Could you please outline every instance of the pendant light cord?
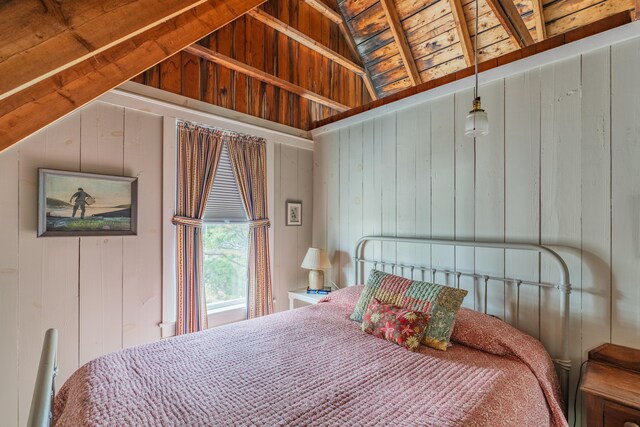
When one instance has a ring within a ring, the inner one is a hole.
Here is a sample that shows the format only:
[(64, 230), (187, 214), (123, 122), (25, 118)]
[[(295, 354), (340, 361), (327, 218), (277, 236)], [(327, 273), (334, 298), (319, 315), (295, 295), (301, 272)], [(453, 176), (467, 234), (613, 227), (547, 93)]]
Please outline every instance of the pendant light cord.
[(475, 31), (475, 39), (474, 56), (475, 78), (474, 98), (477, 99), (478, 95), (478, 26), (478, 14), (479, 16), (478, 6), (479, 2), (476, 0), (475, 2), (476, 8)]

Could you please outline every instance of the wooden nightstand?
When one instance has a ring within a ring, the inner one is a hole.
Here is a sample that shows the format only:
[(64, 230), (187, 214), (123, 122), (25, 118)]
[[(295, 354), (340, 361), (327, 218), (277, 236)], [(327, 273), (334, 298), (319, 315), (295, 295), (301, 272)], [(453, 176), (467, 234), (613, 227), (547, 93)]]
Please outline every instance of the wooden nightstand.
[(588, 427), (640, 427), (640, 350), (611, 344), (604, 344), (589, 352), (589, 358), (581, 385), (581, 389), (586, 398), (587, 420)]
[(297, 300), (309, 303), (310, 304), (315, 304), (319, 302), (323, 298), (328, 295), (324, 294), (306, 294), (306, 288), (288, 292), (289, 302), (289, 309), (294, 309), (294, 301)]

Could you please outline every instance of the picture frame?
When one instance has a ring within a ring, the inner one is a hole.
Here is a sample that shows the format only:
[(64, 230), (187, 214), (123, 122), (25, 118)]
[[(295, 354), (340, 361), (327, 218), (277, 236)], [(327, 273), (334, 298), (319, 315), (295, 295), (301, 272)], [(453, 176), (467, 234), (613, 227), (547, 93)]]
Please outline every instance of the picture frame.
[(302, 201), (286, 201), (286, 226), (302, 226)]
[(137, 235), (138, 191), (138, 178), (56, 170), (40, 168), (38, 172), (38, 237), (65, 236), (114, 236)]

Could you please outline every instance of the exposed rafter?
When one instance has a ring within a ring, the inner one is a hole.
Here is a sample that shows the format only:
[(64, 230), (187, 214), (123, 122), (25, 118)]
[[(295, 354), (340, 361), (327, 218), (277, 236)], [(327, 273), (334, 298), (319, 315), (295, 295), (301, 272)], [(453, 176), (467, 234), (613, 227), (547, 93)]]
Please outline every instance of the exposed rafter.
[(315, 9), (321, 13), (326, 17), (335, 23), (339, 25), (343, 22), (342, 15), (323, 2), (322, 0), (304, 0), (307, 4)]
[(474, 59), (474, 52), (463, 10), (461, 0), (449, 0), (449, 2), (458, 36), (465, 60), (467, 66), (473, 65)]
[(380, 2), (385, 12), (391, 32), (400, 52), (401, 57), (412, 85), (416, 85), (421, 83), (421, 78), (414, 59), (397, 11), (393, 0), (381, 0)]
[(509, 36), (516, 46), (525, 47), (535, 43), (515, 5), (512, 0), (487, 0), (487, 2), (490, 7)]
[(339, 29), (345, 40), (353, 56), (358, 59), (360, 65), (362, 61), (352, 36), (346, 25), (342, 16), (339, 12), (335, 10), (321, 0), (304, 0), (307, 4), (315, 9), (333, 22), (338, 25)]
[(156, 7), (156, 0), (141, 0), (133, 2), (114, 2), (109, 8), (99, 6), (97, 1), (71, 7), (64, 2), (55, 1), (21, 0), (0, 5), (2, 15), (7, 18), (1, 27), (0, 68), (0, 99), (3, 99), (75, 64), (91, 57), (109, 48), (205, 2), (207, 0), (165, 0), (161, 8)]
[(543, 4), (542, 0), (532, 0), (532, 5), (534, 18), (536, 23), (537, 41), (541, 41), (547, 38), (545, 18), (544, 17)]
[(285, 80), (239, 61), (216, 52), (197, 44), (195, 44), (184, 49), (187, 52), (207, 60), (243, 74), (258, 80), (296, 94), (304, 98), (341, 112), (350, 109), (345, 105)]
[(343, 66), (356, 74), (361, 75), (365, 73), (364, 68), (360, 66), (329, 48), (281, 21), (271, 15), (263, 10), (259, 9), (254, 9), (247, 14), (257, 20), (283, 34), (314, 51)]
[[(332, 19), (335, 23), (338, 17), (340, 21), (338, 24), (341, 34), (351, 50), (353, 55), (359, 59), (360, 63), (364, 63), (358, 50), (353, 35), (349, 29), (345, 20), (342, 14), (332, 9), (321, 0), (304, 0), (313, 7), (317, 7), (314, 5), (324, 5), (324, 7), (330, 10), (333, 17)], [(374, 100), (378, 99), (377, 93), (366, 67), (363, 67), (365, 71), (361, 76), (366, 89), (371, 99)]]
[(111, 89), (137, 75), (148, 68), (179, 51), (264, 2), (264, 0), (210, 0), (202, 4), (112, 47), (93, 57), (75, 64), (29, 87), (6, 98), (0, 104), (0, 150), (3, 150), (56, 120), (72, 112)]

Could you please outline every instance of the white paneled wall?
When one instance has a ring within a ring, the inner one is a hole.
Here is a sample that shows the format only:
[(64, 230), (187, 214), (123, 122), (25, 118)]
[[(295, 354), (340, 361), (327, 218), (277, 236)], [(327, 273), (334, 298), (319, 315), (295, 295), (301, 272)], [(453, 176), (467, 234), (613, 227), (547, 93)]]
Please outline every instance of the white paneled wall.
[[(299, 268), (307, 250), (311, 246), (313, 203), (312, 193), (313, 167), (313, 151), (285, 145), (277, 144), (274, 151), (275, 200), (274, 217), (271, 221), (274, 232), (274, 249), (276, 256), (272, 273), (274, 285), (275, 309), (281, 311), (289, 309), (287, 292), (307, 286), (308, 282), (308, 271)], [(302, 226), (286, 226), (286, 201), (302, 201)]]
[[(2, 318), (0, 325), (0, 376), (0, 402), (4, 425), (24, 425), (27, 418), (44, 331), (52, 326), (59, 329), (59, 383), (67, 379), (78, 366), (99, 355), (131, 345), (152, 341), (160, 338), (161, 282), (160, 252), (161, 244), (160, 210), (161, 206), (162, 117), (118, 106), (96, 102), (41, 131), (0, 155), (2, 179), (0, 190), (2, 254), (0, 258), (0, 311)], [(38, 167), (139, 177), (140, 215), (138, 237), (129, 237), (37, 238)]]
[[(573, 288), (571, 304), (572, 391), (576, 384), (578, 369), (588, 350), (605, 341), (640, 348), (640, 114), (640, 87), (636, 81), (640, 70), (640, 39), (635, 39), (482, 85), (480, 93), (491, 124), (490, 135), (474, 141), (464, 136), (464, 120), (473, 99), (471, 89), (455, 93), (422, 104), (319, 135), (314, 156), (314, 244), (327, 248), (334, 267), (330, 276), (342, 286), (351, 284), (353, 277), (352, 253), (358, 236), (372, 234), (539, 243), (555, 247), (568, 262)], [(387, 259), (456, 268), (463, 270), (549, 281), (557, 278), (557, 273), (543, 256), (491, 249), (427, 247), (419, 248), (398, 244), (372, 245), (368, 250)], [(558, 293), (523, 287), (520, 327), (542, 340), (553, 355), (559, 348), (557, 321)], [(509, 320), (514, 320), (513, 289), (508, 285), (492, 286), (487, 311)], [(464, 304), (483, 310), (483, 288), (464, 278), (461, 285), (470, 291)]]
[[(0, 424), (10, 426), (24, 425), (27, 419), (44, 332), (52, 326), (59, 329), (59, 367), (58, 387), (82, 364), (107, 352), (160, 339), (161, 333), (163, 271), (162, 244), (162, 207), (163, 193), (163, 121), (175, 122), (175, 118), (108, 103), (96, 101), (39, 132), (0, 154), (0, 343)], [(139, 177), (139, 193), (138, 236), (36, 238), (38, 167)], [(276, 210), (273, 260), (278, 267), (274, 273), (274, 289), (277, 310), (287, 309), (287, 290), (299, 287), (307, 279), (299, 265), (306, 250), (311, 244), (312, 209), (312, 151), (280, 144), (270, 140), (274, 148), (276, 169), (267, 171), (274, 176)], [(286, 199), (303, 200), (303, 227), (284, 227), (284, 204)]]

